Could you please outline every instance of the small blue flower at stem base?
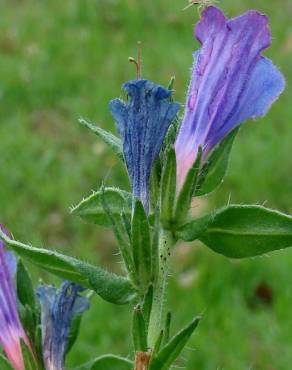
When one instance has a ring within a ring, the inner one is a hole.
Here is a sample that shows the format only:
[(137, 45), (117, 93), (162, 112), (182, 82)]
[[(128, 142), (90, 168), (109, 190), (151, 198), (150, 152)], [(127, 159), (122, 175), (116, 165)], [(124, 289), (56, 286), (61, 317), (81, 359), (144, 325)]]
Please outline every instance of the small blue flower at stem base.
[(175, 145), (177, 164), (177, 175), (178, 189), (183, 185), (186, 175), (194, 162), (200, 146), (203, 150), (203, 160), (205, 160), (209, 152), (230, 132), (248, 118), (255, 118), (265, 115), (271, 105), (278, 97), (284, 89), (285, 83), (283, 76), (270, 60), (261, 55), (262, 50), (268, 47), (272, 41), (267, 16), (253, 10), (233, 19), (227, 19), (221, 10), (211, 5), (203, 11), (201, 19), (195, 29), (195, 36), (202, 45), (201, 49), (194, 54), (194, 61), (183, 121)]
[[(0, 345), (15, 370), (24, 370), (24, 365), (20, 341), (22, 338), (27, 346), (31, 349), (29, 341), (25, 333), (19, 317), (17, 306), (17, 298), (15, 285), (13, 280), (16, 270), (16, 259), (12, 252), (6, 251), (4, 242), (0, 240)], [(9, 234), (1, 224), (0, 227), (8, 236)]]
[(147, 213), (149, 209), (149, 181), (153, 164), (155, 159), (159, 153), (168, 129), (176, 116), (180, 107), (178, 103), (168, 101), (172, 93), (163, 87), (147, 80), (141, 79), (126, 82), (123, 86), (131, 101), (125, 103), (119, 99), (115, 99), (110, 102), (110, 110), (116, 122), (118, 130), (122, 138), (124, 155), (132, 187), (133, 196), (140, 198)]
[(79, 295), (79, 292), (85, 290), (80, 286), (71, 282), (65, 281), (57, 292), (55, 286), (43, 285), (39, 286), (37, 293), (40, 301), (41, 307), (42, 344), (44, 364), (46, 370), (64, 370), (65, 354), (66, 354), (72, 321), (74, 317), (81, 314), (90, 307), (89, 306), (88, 299)]

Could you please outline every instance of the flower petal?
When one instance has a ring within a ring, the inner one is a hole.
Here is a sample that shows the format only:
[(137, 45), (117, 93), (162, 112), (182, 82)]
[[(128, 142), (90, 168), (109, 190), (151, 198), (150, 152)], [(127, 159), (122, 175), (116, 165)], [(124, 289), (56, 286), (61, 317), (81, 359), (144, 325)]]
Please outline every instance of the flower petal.
[(43, 285), (38, 288), (37, 292), (41, 305), (42, 342), (43, 344), (43, 356), (46, 370), (60, 370), (64, 369), (64, 361), (67, 348), (71, 325), (72, 321), (76, 315), (82, 314), (89, 306), (88, 300), (78, 294), (80, 291), (84, 290), (82, 287), (73, 283), (66, 281), (62, 285), (58, 292), (54, 286)]
[(209, 151), (225, 137), (234, 128), (248, 118), (253, 118), (264, 115), (272, 103), (284, 89), (284, 78), (274, 65), (268, 59), (261, 57), (261, 51), (270, 45), (271, 37), (268, 25), (268, 18), (264, 15), (252, 10), (236, 18), (228, 20), (222, 12), (217, 7), (209, 7), (202, 13), (202, 18), (195, 30), (196, 37), (202, 44), (202, 48), (196, 53), (183, 121), (176, 142), (176, 149), (178, 168), (178, 182), (180, 187), (188, 171), (196, 158), (198, 147), (202, 146), (205, 158)]
[(135, 80), (127, 82), (123, 86), (124, 90), (129, 94), (130, 101), (126, 103), (118, 99), (110, 101), (110, 110), (117, 124), (118, 129), (123, 141), (124, 154), (129, 175), (131, 180), (134, 196), (140, 197), (146, 211), (148, 211), (149, 205), (149, 180), (153, 163), (160, 150), (167, 131), (171, 123), (174, 119), (180, 107), (179, 103), (174, 103), (167, 100), (171, 95), (171, 91), (168, 90), (147, 80)]

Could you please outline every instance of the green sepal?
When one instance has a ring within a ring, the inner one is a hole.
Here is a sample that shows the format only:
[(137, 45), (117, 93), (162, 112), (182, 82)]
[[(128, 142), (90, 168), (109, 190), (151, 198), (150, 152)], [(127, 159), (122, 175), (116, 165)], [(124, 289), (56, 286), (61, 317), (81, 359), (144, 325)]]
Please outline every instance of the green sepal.
[(14, 370), (14, 369), (6, 357), (0, 353), (0, 369), (3, 370)]
[(165, 331), (161, 330), (159, 335), (155, 343), (152, 354), (152, 357), (154, 357), (158, 354), (161, 347), (162, 342), (164, 338), (164, 332)]
[(163, 340), (163, 344), (165, 345), (169, 342), (170, 334), (170, 328), (172, 316), (171, 312), (168, 312), (166, 316), (165, 327)]
[(85, 221), (91, 223), (96, 224), (107, 227), (111, 227), (112, 223), (108, 215), (103, 206), (103, 196), (106, 203), (110, 209), (114, 219), (120, 219), (121, 213), (125, 214), (125, 215), (130, 217), (131, 213), (131, 209), (132, 195), (125, 191), (118, 189), (119, 188), (108, 187), (95, 192), (91, 195), (83, 200), (76, 206), (71, 209), (71, 213), (80, 217)]
[(148, 328), (151, 313), (153, 301), (153, 286), (154, 285), (150, 284), (146, 293), (144, 297), (143, 305), (142, 309), (143, 315), (145, 322), (145, 326), (147, 332)]
[(217, 188), (222, 182), (226, 174), (228, 167), (230, 155), (234, 140), (239, 130), (239, 126), (229, 133), (223, 141), (217, 145), (210, 155), (207, 159), (207, 161), (200, 172), (200, 175), (198, 179), (198, 183), (194, 195), (199, 196), (207, 194), (211, 192)]
[(143, 206), (140, 200), (136, 198), (135, 202), (132, 220), (132, 250), (136, 273), (139, 282), (142, 288), (148, 287), (148, 285), (151, 280), (151, 249), (150, 228), (149, 224), (148, 219)]
[(132, 301), (136, 296), (137, 292), (131, 283), (127, 278), (111, 273), (101, 268), (82, 261), (76, 258), (70, 257), (54, 251), (41, 248), (32, 247), (11, 239), (0, 229), (0, 238), (4, 240), (8, 247), (16, 252), (20, 256), (28, 260), (38, 266), (62, 278), (70, 280), (92, 290), (105, 300), (117, 304), (125, 304)]
[(177, 226), (181, 225), (185, 220), (187, 216), (190, 206), (193, 194), (195, 192), (198, 176), (200, 169), (202, 154), (202, 150), (203, 149), (199, 148), (198, 154), (196, 159), (192, 167), (189, 171), (187, 175), (184, 183), (181, 189), (177, 198), (175, 210), (174, 215), (174, 221)]
[(136, 282), (135, 269), (133, 258), (131, 251), (130, 236), (131, 231), (128, 228), (126, 222), (128, 222), (127, 216), (123, 213), (120, 214), (120, 217), (115, 217), (111, 210), (111, 204), (107, 204), (107, 199), (104, 192), (105, 188), (102, 188), (102, 205), (107, 216), (111, 224), (112, 229), (118, 242), (119, 248), (128, 273), (131, 279), (134, 283)]
[(151, 209), (155, 209), (159, 200), (160, 191), (161, 171), (161, 161), (159, 157), (155, 160), (155, 161), (152, 168), (150, 180), (150, 201)]
[(29, 306), (27, 304), (24, 306), (20, 303), (18, 307), (19, 314), (20, 316), (21, 322), (27, 334), (32, 342), (34, 342), (36, 329), (37, 325), (37, 319), (36, 312)]
[(169, 228), (172, 222), (173, 218), (173, 212), (176, 196), (176, 158), (175, 151), (173, 147), (172, 147), (167, 150), (166, 161), (165, 165), (163, 168), (161, 181), (160, 192), (160, 208), (161, 222), (165, 228)]
[(101, 128), (94, 124), (93, 124), (82, 118), (79, 118), (79, 123), (84, 126), (90, 130), (101, 139), (104, 143), (108, 145), (108, 146), (117, 156), (119, 159), (124, 160), (122, 143), (120, 139), (111, 133)]
[(290, 247), (292, 246), (292, 217), (274, 210), (268, 209), (264, 207), (256, 205), (229, 205), (214, 212), (206, 216), (200, 220), (204, 225), (205, 231), (199, 233), (195, 230), (193, 234), (191, 231), (193, 222), (196, 229), (198, 220), (193, 221), (183, 226), (180, 230), (179, 235), (183, 240), (190, 241), (195, 239), (199, 239), (207, 246), (214, 251), (230, 258), (242, 258), (251, 257), (264, 254), (273, 251)]
[(19, 260), (17, 266), (16, 282), (17, 284), (17, 295), (19, 300), (23, 306), (29, 306), (34, 312), (36, 305), (36, 303), (35, 294), (31, 278), (27, 270), (20, 259)]
[(140, 306), (138, 306), (134, 308), (133, 321), (132, 331), (134, 347), (135, 351), (139, 351), (146, 352), (147, 350), (147, 339), (145, 321), (144, 319), (142, 310)]
[(133, 362), (125, 358), (111, 354), (106, 354), (108, 355), (103, 355), (93, 360), (74, 369), (75, 370), (133, 370)]
[(190, 338), (192, 334), (196, 328), (200, 320), (198, 316), (188, 325), (173, 337), (161, 350), (156, 356), (153, 356), (150, 365), (149, 370), (168, 370), (173, 363), (177, 358), (183, 349)]
[(22, 353), (24, 364), (24, 369), (27, 370), (39, 370), (35, 359), (30, 349), (29, 348), (21, 338), (20, 341)]
[(156, 282), (159, 274), (159, 240), (160, 224), (159, 217), (160, 219), (160, 214), (159, 209), (156, 209), (155, 213), (154, 214), (154, 224), (152, 236), (151, 247), (151, 279), (153, 284)]

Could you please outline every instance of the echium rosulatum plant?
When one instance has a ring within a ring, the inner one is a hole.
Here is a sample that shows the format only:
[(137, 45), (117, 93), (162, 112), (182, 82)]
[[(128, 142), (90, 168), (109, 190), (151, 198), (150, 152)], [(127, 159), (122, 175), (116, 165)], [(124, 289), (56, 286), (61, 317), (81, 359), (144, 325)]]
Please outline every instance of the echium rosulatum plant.
[[(16, 369), (21, 360), (19, 342), (26, 344), (26, 359), (31, 352), (32, 362), (41, 358), (46, 369), (63, 369), (65, 356), (77, 334), (80, 315), (89, 305), (81, 295), (83, 288), (95, 293), (105, 300), (115, 304), (129, 304), (133, 311), (131, 329), (134, 347), (133, 356), (127, 359), (112, 353), (92, 359), (77, 369), (166, 370), (173, 365), (197, 326), (200, 318), (196, 316), (177, 334), (170, 334), (171, 310), (166, 309), (166, 290), (173, 249), (178, 240), (189, 242), (199, 240), (214, 251), (230, 258), (252, 257), (292, 246), (292, 217), (257, 205), (228, 205), (195, 219), (189, 213), (192, 199), (212, 192), (219, 186), (225, 175), (232, 146), (240, 125), (248, 119), (263, 116), (285, 88), (284, 78), (276, 67), (261, 53), (270, 45), (271, 39), (267, 16), (252, 10), (229, 21), (220, 9), (210, 6), (203, 11), (194, 33), (202, 47), (194, 54), (194, 61), (182, 121), (178, 117), (180, 105), (174, 101), (172, 86), (174, 81), (166, 88), (139, 77), (124, 84), (127, 100), (115, 99), (110, 102), (110, 110), (116, 123), (120, 138), (82, 119), (80, 122), (91, 130), (111, 148), (127, 169), (131, 185), (131, 192), (104, 185), (72, 209), (72, 213), (91, 223), (113, 229), (124, 264), (124, 276), (111, 273), (102, 268), (50, 250), (35, 248), (16, 241), (0, 230), (0, 235), (8, 247), (22, 257), (58, 276), (71, 281), (63, 284), (58, 294), (53, 287), (42, 287), (37, 290), (41, 305), (34, 308), (27, 297), (34, 296), (21, 282), (29, 280), (21, 262), (18, 295), (22, 307), (23, 327), (14, 312), (15, 333), (12, 341), (18, 350), (18, 361), (14, 363), (7, 343), (3, 340), (2, 346), (7, 357)], [(39, 336), (27, 323), (31, 317), (43, 325), (32, 325), (42, 330)], [(9, 300), (11, 296), (4, 294), (1, 303)]]

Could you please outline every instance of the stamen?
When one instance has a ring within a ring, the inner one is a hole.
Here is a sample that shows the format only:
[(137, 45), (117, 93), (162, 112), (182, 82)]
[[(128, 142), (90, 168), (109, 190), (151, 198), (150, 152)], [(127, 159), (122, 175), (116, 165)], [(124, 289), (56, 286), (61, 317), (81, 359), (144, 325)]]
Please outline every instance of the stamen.
[(128, 58), (129, 62), (135, 64), (136, 69), (136, 73), (137, 79), (139, 79), (141, 78), (142, 64), (142, 45), (141, 41), (138, 41), (138, 52), (137, 61), (135, 58), (131, 57)]

